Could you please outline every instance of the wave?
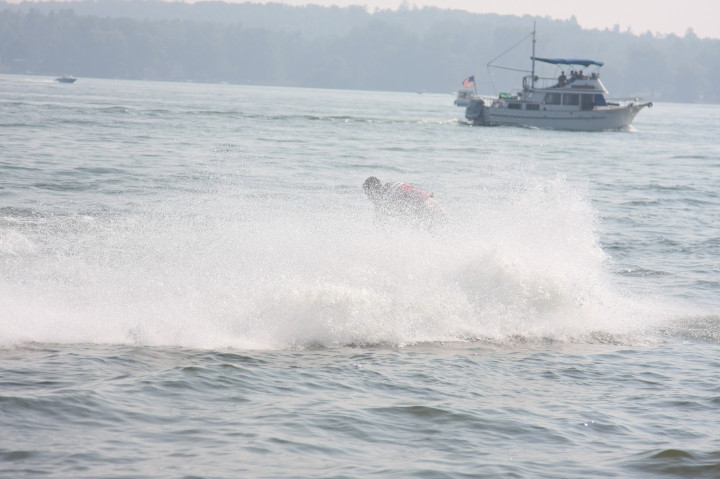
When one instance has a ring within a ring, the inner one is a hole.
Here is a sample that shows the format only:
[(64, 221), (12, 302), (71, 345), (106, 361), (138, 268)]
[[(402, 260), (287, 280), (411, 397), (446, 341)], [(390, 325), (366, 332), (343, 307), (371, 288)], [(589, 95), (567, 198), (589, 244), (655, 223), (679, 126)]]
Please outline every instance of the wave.
[(561, 178), (523, 180), (522, 186), (479, 204), (448, 205), (453, 213), (445, 229), (429, 232), (397, 223), (378, 230), (364, 197), (347, 195), (329, 202), (329, 196), (287, 195), (239, 195), (237, 191), (221, 191), (207, 197), (173, 197), (151, 210), (111, 215), (53, 216), (21, 222), (7, 220), (0, 223), (0, 287), (1, 345), (9, 346), (25, 342), (54, 343), (98, 343), (209, 348), (271, 349), (480, 341), (494, 343), (525, 341), (564, 341), (619, 342), (652, 328), (668, 318), (666, 305), (628, 293), (617, 279), (595, 235), (595, 214), (585, 197)]

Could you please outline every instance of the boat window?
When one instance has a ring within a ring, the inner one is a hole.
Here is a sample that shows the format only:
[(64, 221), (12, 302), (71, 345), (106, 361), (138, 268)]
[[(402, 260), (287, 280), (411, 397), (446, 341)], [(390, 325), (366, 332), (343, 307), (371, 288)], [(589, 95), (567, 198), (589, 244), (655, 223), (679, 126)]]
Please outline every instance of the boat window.
[(577, 94), (564, 94), (563, 97), (563, 105), (579, 105), (579, 95)]
[(544, 100), (545, 104), (554, 105), (558, 105), (560, 104), (561, 96), (559, 93), (547, 93)]
[(526, 104), (526, 110), (539, 110), (539, 105), (537, 104)]
[(521, 109), (521, 104), (519, 103), (511, 102), (513, 103), (509, 103), (508, 106), (509, 109), (517, 109), (517, 110)]
[(595, 97), (594, 102), (596, 106), (607, 106), (607, 103), (603, 95), (601, 94), (596, 94)]
[(588, 94), (584, 94), (582, 95), (581, 96), (581, 108), (584, 110), (589, 110), (593, 109), (594, 105), (594, 95)]

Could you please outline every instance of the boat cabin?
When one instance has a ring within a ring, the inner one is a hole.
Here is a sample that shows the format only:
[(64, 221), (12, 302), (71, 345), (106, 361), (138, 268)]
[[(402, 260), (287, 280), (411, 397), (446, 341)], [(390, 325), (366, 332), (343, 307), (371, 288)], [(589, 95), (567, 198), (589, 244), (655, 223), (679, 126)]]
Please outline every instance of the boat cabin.
[[(505, 93), (501, 94), (492, 104), (497, 108), (505, 108), (513, 110), (588, 110), (609, 105), (604, 95), (608, 92), (600, 80), (599, 72), (594, 72), (589, 75), (583, 74), (582, 70), (571, 70), (569, 78), (563, 70), (557, 78), (543, 78), (536, 75), (528, 75), (523, 78), (523, 90), (515, 95)], [(602, 62), (587, 60), (546, 59), (533, 57), (533, 60), (556, 64), (592, 66), (603, 66)]]

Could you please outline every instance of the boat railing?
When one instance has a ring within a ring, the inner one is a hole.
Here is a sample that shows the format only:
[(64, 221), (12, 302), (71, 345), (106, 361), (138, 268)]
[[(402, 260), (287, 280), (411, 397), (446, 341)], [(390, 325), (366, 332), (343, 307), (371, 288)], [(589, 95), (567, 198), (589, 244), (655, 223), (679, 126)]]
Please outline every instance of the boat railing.
[(560, 83), (558, 78), (544, 77), (535, 76), (535, 82), (532, 81), (532, 76), (528, 75), (523, 78), (523, 88), (527, 90), (531, 88), (542, 89), (547, 89), (554, 88), (562, 86)]
[(640, 104), (643, 103), (643, 99), (638, 97), (624, 97), (620, 98), (606, 98), (607, 105), (612, 106), (632, 106), (636, 104)]
[(641, 98), (637, 97), (623, 97), (619, 98), (608, 98), (607, 101), (626, 102), (637, 102), (642, 100)]

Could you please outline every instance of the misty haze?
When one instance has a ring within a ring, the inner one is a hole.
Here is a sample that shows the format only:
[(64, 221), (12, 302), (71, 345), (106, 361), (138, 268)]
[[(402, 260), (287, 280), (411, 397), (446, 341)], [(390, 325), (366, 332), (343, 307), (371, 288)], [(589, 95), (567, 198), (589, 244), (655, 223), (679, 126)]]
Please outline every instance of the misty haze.
[[(516, 88), (517, 76), (490, 77), (484, 65), (532, 30), (533, 22), (537, 21), (539, 56), (592, 58), (606, 63), (602, 75), (613, 96), (638, 96), (657, 101), (690, 102), (719, 102), (720, 97), (711, 80), (720, 74), (720, 40), (698, 38), (690, 29), (684, 36), (633, 33), (615, 28), (602, 31), (582, 29), (574, 20), (477, 14), (433, 8), (368, 11), (361, 7), (295, 7), (277, 4), (176, 3), (118, 0), (105, 2), (81, 2), (0, 3), (0, 73), (51, 75), (69, 74), (82, 77), (233, 83), (255, 85), (366, 90), (448, 92), (456, 89), (464, 77), (475, 74), (479, 93), (494, 94), (494, 88)], [(507, 57), (508, 66), (527, 68), (529, 50), (520, 49)]]

